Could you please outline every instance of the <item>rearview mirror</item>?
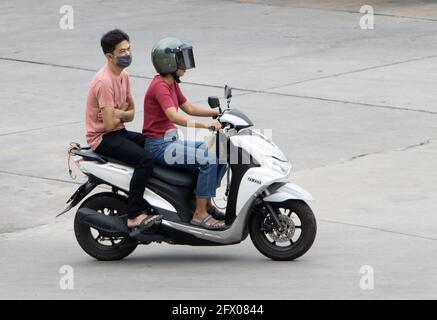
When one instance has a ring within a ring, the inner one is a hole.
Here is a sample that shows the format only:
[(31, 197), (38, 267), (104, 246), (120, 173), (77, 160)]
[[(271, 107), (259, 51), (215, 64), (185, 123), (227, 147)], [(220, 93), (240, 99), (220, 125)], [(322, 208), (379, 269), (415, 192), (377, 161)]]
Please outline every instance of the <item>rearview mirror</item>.
[(208, 96), (208, 103), (211, 108), (215, 108), (220, 107), (220, 102), (218, 97), (214, 96), (210, 96), (209, 98)]
[(227, 85), (225, 85), (224, 91), (224, 95), (226, 99), (230, 99), (232, 96), (232, 91), (231, 87), (230, 87)]

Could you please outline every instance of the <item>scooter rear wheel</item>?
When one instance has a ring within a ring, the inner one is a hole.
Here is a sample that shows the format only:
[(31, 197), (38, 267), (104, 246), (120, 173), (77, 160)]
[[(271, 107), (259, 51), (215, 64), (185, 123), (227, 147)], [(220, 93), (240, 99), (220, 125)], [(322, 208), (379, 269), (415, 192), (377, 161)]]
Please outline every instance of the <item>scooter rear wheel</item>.
[(257, 249), (264, 255), (274, 260), (290, 261), (298, 258), (307, 252), (311, 247), (315, 239), (317, 231), (316, 221), (313, 213), (310, 207), (304, 201), (298, 201), (291, 200), (280, 203), (270, 203), (277, 215), (283, 227), (282, 233), (275, 227), (270, 217), (270, 214), (263, 204), (256, 207), (249, 226), (251, 239)]
[[(126, 237), (122, 238), (106, 237), (100, 235), (99, 231), (94, 229), (82, 222), (76, 216), (74, 224), (74, 228), (76, 239), (83, 250), (92, 257), (98, 260), (107, 261), (121, 260), (131, 254), (136, 248), (138, 244), (136, 240)], [(81, 204), (80, 208), (88, 208), (99, 212), (99, 214), (116, 215), (116, 216), (126, 214), (127, 210), (127, 199), (120, 195), (108, 192), (96, 194), (87, 199)]]

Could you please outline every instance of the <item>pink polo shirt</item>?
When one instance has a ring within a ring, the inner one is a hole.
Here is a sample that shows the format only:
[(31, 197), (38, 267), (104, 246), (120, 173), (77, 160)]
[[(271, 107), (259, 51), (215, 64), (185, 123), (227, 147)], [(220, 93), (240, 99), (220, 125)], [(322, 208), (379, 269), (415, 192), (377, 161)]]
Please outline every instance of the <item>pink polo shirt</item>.
[[(98, 120), (98, 112), (104, 107), (113, 107), (119, 109), (124, 105), (128, 103), (128, 98), (131, 97), (131, 91), (128, 74), (124, 69), (118, 77), (105, 65), (96, 73), (91, 82), (89, 88), (86, 105), (86, 138), (87, 142), (94, 151), (102, 141), (102, 136), (106, 133), (103, 122), (102, 120)], [(122, 122), (111, 131), (122, 130), (125, 126)]]

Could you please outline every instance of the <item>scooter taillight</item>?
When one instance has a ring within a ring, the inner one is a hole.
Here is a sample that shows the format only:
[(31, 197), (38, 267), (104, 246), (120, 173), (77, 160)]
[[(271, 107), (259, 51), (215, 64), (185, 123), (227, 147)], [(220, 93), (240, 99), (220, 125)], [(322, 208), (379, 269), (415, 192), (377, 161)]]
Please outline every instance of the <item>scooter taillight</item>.
[(82, 161), (86, 161), (86, 159), (82, 158), (84, 157), (78, 156), (74, 158), (74, 162), (77, 167), (80, 168), (80, 164)]

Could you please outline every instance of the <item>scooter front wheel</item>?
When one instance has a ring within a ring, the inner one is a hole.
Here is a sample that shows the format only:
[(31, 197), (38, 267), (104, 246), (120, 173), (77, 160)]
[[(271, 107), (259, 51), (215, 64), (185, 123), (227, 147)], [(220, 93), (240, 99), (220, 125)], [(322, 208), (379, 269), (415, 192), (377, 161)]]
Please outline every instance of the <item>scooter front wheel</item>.
[[(76, 216), (74, 224), (74, 229), (76, 238), (79, 244), (84, 251), (95, 259), (105, 261), (121, 260), (132, 253), (137, 248), (137, 241), (128, 237), (123, 237), (117, 238), (104, 236), (97, 230), (80, 221)], [(126, 214), (127, 210), (127, 200), (120, 195), (107, 192), (103, 192), (94, 195), (84, 201), (80, 207), (81, 208), (88, 208), (97, 211), (97, 214), (113, 215), (117, 216)]]
[(313, 213), (310, 207), (302, 201), (289, 200), (281, 203), (270, 203), (277, 215), (282, 228), (280, 229), (274, 224), (269, 212), (263, 203), (256, 207), (251, 219), (249, 228), (251, 239), (257, 249), (264, 255), (274, 260), (290, 261), (298, 258), (307, 252), (311, 247), (315, 239), (317, 231), (316, 221)]

